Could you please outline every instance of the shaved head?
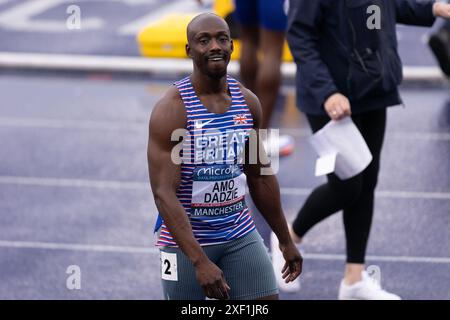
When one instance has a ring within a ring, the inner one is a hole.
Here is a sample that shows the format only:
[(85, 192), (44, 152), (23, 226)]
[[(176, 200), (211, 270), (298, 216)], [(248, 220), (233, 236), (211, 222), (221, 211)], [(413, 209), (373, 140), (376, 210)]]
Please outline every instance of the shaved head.
[(214, 25), (215, 27), (220, 26), (230, 34), (229, 26), (223, 18), (213, 13), (201, 13), (193, 18), (189, 23), (187, 27), (187, 34), (188, 44), (192, 40), (195, 35), (196, 34), (201, 31), (208, 30), (210, 26)]
[(194, 61), (194, 73), (204, 74), (212, 79), (221, 79), (226, 75), (227, 69), (233, 50), (233, 42), (231, 38), (229, 26), (223, 18), (213, 13), (203, 13), (194, 17), (187, 26), (187, 35), (188, 41), (186, 45), (186, 54)]

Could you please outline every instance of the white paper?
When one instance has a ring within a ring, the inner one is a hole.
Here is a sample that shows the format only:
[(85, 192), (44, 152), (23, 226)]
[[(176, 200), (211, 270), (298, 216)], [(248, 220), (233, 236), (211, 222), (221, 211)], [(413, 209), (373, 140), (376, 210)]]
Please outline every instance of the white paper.
[[(356, 126), (349, 116), (339, 121), (331, 121), (324, 127), (313, 135), (310, 139), (311, 144), (319, 156), (320, 169), (319, 173), (324, 174), (326, 165), (330, 168), (330, 163), (333, 154), (336, 155), (336, 159), (334, 169), (335, 174), (342, 180), (348, 179), (360, 173), (369, 165), (372, 160), (372, 155), (364, 139)], [(316, 176), (317, 174), (317, 165), (316, 163)]]
[(331, 153), (331, 154), (318, 158), (316, 162), (315, 173), (316, 176), (319, 176), (327, 174), (334, 172), (337, 154), (335, 153)]

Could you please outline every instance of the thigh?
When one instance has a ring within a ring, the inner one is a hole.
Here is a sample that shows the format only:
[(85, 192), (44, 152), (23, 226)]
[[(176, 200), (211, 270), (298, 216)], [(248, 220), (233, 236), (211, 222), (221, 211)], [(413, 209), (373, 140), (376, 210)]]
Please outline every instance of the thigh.
[(381, 152), (384, 140), (386, 124), (386, 109), (382, 109), (362, 114), (361, 117), (361, 133), (363, 136), (373, 157), (372, 161), (367, 168), (363, 171), (364, 189), (372, 193), (376, 187), (378, 180), (378, 175), (380, 168), (380, 162)]
[(277, 31), (282, 32), (286, 31), (287, 23), (287, 16), (284, 10), (284, 0), (259, 0), (258, 2), (259, 18), (261, 27), (271, 31)]
[(235, 0), (235, 7), (234, 16), (239, 23), (243, 26), (247, 27), (254, 26), (259, 26), (258, 5), (258, 0)]
[(218, 266), (223, 270), (226, 280), (230, 287), (230, 299), (235, 300), (252, 300), (278, 295), (278, 290), (273, 269), (268, 250), (258, 232), (255, 230), (245, 236), (229, 243), (223, 255), (218, 262)]
[(361, 133), (365, 140), (374, 158), (374, 162), (378, 162), (384, 140), (386, 124), (386, 117), (387, 113), (386, 108), (381, 109), (365, 113), (360, 115), (360, 126), (359, 126)]
[(164, 299), (169, 300), (204, 300), (206, 297), (196, 278), (195, 269), (190, 261), (179, 248), (164, 247), (160, 249), (161, 265), (160, 275), (161, 277), (164, 296)]

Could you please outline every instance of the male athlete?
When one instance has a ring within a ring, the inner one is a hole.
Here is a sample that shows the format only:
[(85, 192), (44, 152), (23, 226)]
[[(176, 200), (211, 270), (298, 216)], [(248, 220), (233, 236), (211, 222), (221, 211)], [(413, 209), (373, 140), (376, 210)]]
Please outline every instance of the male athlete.
[[(287, 225), (281, 208), (279, 186), (275, 176), (262, 174), (271, 166), (263, 165), (261, 160), (248, 162), (250, 146), (261, 124), (261, 107), (258, 98), (238, 82), (227, 75), (227, 68), (233, 48), (229, 28), (225, 21), (215, 14), (204, 13), (195, 17), (188, 25), (186, 52), (193, 61), (193, 74), (177, 82), (156, 105), (152, 113), (149, 126), (148, 159), (150, 181), (154, 197), (160, 216), (156, 227), (161, 256), (161, 275), (165, 299), (205, 299), (205, 297), (217, 299), (278, 299), (278, 291), (273, 268), (266, 248), (256, 228), (251, 214), (245, 200), (245, 189), (247, 185), (256, 206), (279, 239), (279, 246), (286, 262), (281, 271), (286, 282), (292, 282), (300, 275), (302, 268), (302, 258), (289, 236)], [(172, 134), (181, 128), (186, 129), (181, 148), (177, 149), (179, 142), (171, 139)], [(179, 154), (182, 162), (177, 162)]]

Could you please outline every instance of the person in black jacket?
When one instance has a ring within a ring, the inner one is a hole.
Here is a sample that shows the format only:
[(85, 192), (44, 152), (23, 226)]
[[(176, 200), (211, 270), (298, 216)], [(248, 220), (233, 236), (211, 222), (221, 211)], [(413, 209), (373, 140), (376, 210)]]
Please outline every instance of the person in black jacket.
[(450, 77), (450, 20), (447, 20), (436, 32), (431, 35), (429, 41), (429, 45), (433, 52), (440, 67), (444, 74)]
[(342, 209), (346, 238), (347, 261), (344, 276), (339, 289), (339, 299), (400, 299), (400, 297), (381, 289), (378, 283), (372, 280), (364, 269), (366, 249), (371, 226), (374, 202), (374, 192), (377, 182), (381, 150), (385, 131), (387, 107), (402, 104), (398, 89), (402, 79), (402, 66), (397, 50), (396, 23), (424, 26), (431, 26), (437, 16), (450, 19), (450, 5), (426, 0), (291, 0), (289, 9), (287, 39), (297, 67), (296, 85), (298, 106), (306, 115), (313, 132), (318, 131), (332, 119), (337, 121), (350, 115), (361, 132), (373, 156), (372, 162), (361, 174), (346, 180), (340, 180), (334, 173), (327, 176), (327, 183), (316, 188), (308, 197), (292, 225), (291, 235), (298, 244), (306, 233), (317, 223)]

